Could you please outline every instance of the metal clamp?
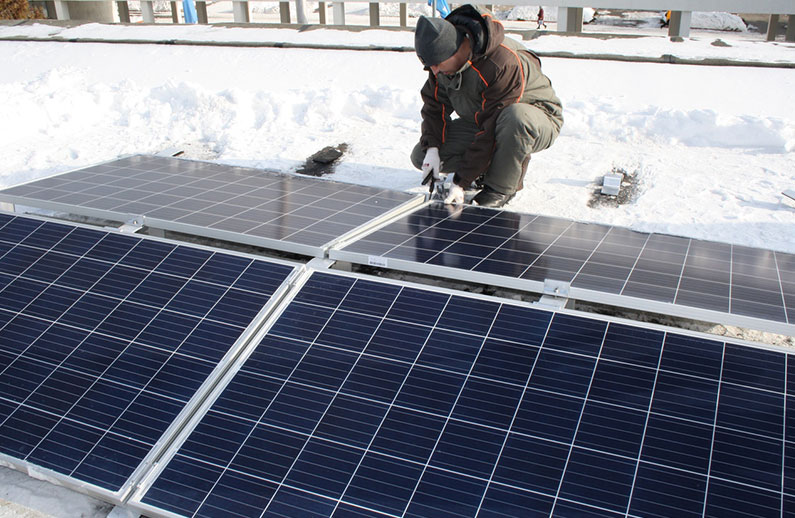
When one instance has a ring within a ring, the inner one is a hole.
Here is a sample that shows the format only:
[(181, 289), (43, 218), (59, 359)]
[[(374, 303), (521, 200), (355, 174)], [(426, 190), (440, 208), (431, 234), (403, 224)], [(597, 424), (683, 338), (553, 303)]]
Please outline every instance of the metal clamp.
[(548, 279), (544, 280), (543, 294), (536, 304), (555, 309), (561, 309), (567, 307), (570, 301), (569, 299), (570, 283), (563, 281)]
[(143, 227), (143, 216), (139, 216), (131, 219), (121, 225), (117, 227), (108, 226), (104, 227), (104, 229), (121, 233), (128, 233), (133, 234), (139, 232)]

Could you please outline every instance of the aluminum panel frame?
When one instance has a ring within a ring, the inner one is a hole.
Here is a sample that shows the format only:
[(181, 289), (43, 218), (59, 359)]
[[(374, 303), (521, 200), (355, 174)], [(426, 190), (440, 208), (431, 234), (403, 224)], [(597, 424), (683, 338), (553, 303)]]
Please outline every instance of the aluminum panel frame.
[[(134, 213), (101, 209), (47, 200), (42, 200), (19, 195), (5, 194), (0, 189), (0, 203), (48, 210), (123, 222), (134, 220), (146, 226), (158, 230), (179, 232), (212, 239), (216, 239), (306, 256), (324, 258), (328, 256), (328, 250), (340, 242), (348, 242), (368, 232), (374, 227), (390, 221), (414, 209), (425, 201), (425, 196), (421, 194), (413, 195), (405, 202), (369, 221), (338, 236), (334, 236), (326, 242), (316, 246), (270, 238), (260, 237), (232, 231), (211, 228), (193, 224), (174, 221)], [(61, 177), (91, 167), (113, 164), (117, 161), (143, 155), (127, 155), (118, 158), (84, 167), (77, 168), (50, 176), (7, 187), (7, 189), (29, 185), (47, 179)], [(288, 176), (281, 173), (271, 173), (281, 176)]]
[(542, 311), (550, 314), (552, 319), (557, 315), (565, 315), (597, 321), (607, 324), (618, 324), (644, 330), (672, 333), (679, 336), (721, 342), (726, 346), (730, 344), (793, 356), (793, 351), (786, 347), (760, 343), (734, 338), (727, 339), (701, 332), (676, 328), (654, 323), (640, 322), (626, 318), (589, 313), (567, 308), (552, 308), (533, 303), (477, 293), (463, 292), (453, 289), (367, 275), (353, 272), (307, 268), (295, 282), (292, 290), (282, 301), (281, 306), (272, 312), (257, 334), (204, 401), (198, 410), (159, 459), (153, 465), (151, 470), (138, 486), (127, 502), (128, 507), (152, 518), (183, 518), (185, 516), (142, 502), (142, 500), (157, 478), (164, 470), (218, 398), (240, 370), (247, 360), (303, 287), (315, 272), (356, 279), (374, 281), (398, 287), (410, 288), (442, 294)]
[[(276, 258), (268, 258), (235, 251), (215, 248), (208, 246), (181, 242), (152, 236), (135, 235), (142, 239), (199, 249), (268, 262), (293, 267), (293, 271), (289, 274), (223, 357), (146, 455), (118, 491), (112, 491), (15, 457), (0, 452), (0, 465), (22, 472), (33, 478), (71, 489), (116, 505), (124, 505), (135, 489), (157, 464), (156, 462), (173, 443), (176, 437), (203, 404), (218, 382), (226, 373), (268, 320), (271, 313), (280, 307), (282, 301), (306, 272), (306, 268), (303, 264)], [(83, 228), (111, 232), (99, 227), (28, 214), (22, 215), (0, 211), (0, 214)]]

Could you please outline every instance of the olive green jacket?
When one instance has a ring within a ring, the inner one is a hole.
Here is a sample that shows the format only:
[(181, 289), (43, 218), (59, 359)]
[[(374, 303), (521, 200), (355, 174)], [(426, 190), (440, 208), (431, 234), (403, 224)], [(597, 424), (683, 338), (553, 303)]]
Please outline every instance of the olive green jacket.
[(563, 123), (562, 106), (553, 89), (550, 80), (542, 73), (540, 59), (520, 43), (510, 38), (504, 38), (504, 27), (487, 12), (465, 4), (452, 12), (445, 18), (466, 34), (472, 46), (472, 56), (462, 69), (452, 75), (430, 73), (421, 91), (423, 101), (421, 146), (424, 150), (430, 147), (440, 147), (445, 141), (447, 127), (454, 111), (459, 117), (473, 122), (480, 128), (464, 157), (465, 169), (456, 173), (465, 182), (474, 181), (488, 169), (495, 143), (496, 121), (504, 107), (517, 102), (532, 104), (543, 110), (559, 129)]

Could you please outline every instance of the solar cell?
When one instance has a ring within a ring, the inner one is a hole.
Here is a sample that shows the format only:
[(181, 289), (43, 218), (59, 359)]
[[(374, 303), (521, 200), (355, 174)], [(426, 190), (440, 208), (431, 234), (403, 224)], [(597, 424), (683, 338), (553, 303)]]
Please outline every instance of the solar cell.
[(33, 218), (0, 214), (0, 461), (34, 472), (46, 471), (48, 476), (119, 502), (146, 459), (158, 454), (154, 448), (184, 412), (190, 412), (191, 400), (205, 381), (223, 372), (219, 362), (233, 358), (252, 333), (262, 310), (295, 268), (285, 262), (260, 260), (253, 257)]
[(665, 235), (636, 232), (615, 227), (577, 222), (528, 214), (510, 213), (470, 206), (454, 207), (432, 202), (343, 246), (330, 250), (329, 258), (542, 293), (548, 280), (567, 285), (569, 298), (728, 324), (738, 325), (785, 334), (795, 334), (795, 255), (771, 251)]
[[(207, 413), (181, 434), (148, 483), (131, 498), (132, 506), (149, 516), (365, 517), (690, 516), (782, 516), (795, 501), (791, 472), (793, 430), (786, 409), (795, 391), (788, 375), (793, 359), (783, 350), (726, 342), (651, 325), (638, 325), (561, 310), (556, 312), (515, 302), (333, 272), (314, 272), (255, 339), (249, 357), (241, 356), (207, 401)], [(312, 316), (306, 326), (298, 315)]]
[(321, 256), (332, 242), (420, 203), (424, 197), (402, 192), (280, 174), (260, 170), (166, 157), (137, 155), (35, 181), (0, 191), (0, 201), (122, 221), (137, 218), (150, 227), (183, 232), (313, 256)]

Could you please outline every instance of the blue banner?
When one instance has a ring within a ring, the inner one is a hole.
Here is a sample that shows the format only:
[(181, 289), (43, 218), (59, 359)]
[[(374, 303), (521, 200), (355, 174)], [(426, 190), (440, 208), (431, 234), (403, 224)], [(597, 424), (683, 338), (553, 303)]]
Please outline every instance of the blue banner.
[(185, 22), (187, 24), (194, 24), (198, 23), (196, 10), (194, 0), (183, 0), (183, 10)]

